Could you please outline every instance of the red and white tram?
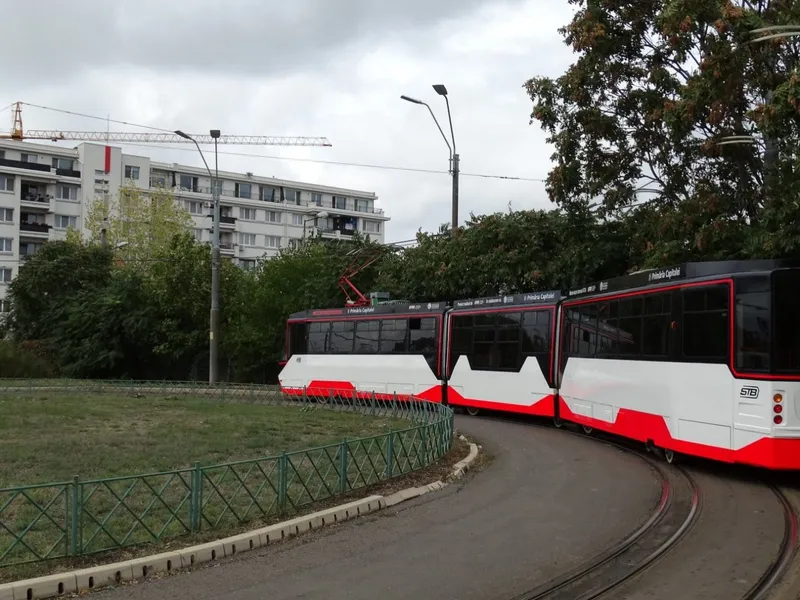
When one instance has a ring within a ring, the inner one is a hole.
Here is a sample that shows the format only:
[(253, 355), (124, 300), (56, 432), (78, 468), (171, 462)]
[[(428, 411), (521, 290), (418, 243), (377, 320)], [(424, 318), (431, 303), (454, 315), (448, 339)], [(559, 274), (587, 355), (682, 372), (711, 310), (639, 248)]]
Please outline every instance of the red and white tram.
[(447, 313), (446, 342), (446, 374), (445, 381), (447, 402), (451, 405), (465, 407), (470, 414), (476, 414), (480, 408), (554, 417), (554, 389), (555, 325), (560, 291), (548, 291), (457, 301)]
[(569, 292), (560, 305), (557, 418), (640, 441), (665, 450), (668, 460), (677, 452), (727, 462), (743, 463), (777, 469), (800, 469), (800, 316), (795, 297), (800, 290), (800, 269), (797, 264), (778, 261), (744, 261), (692, 263), (642, 272), (605, 281)]
[(549, 417), (639, 441), (663, 450), (670, 461), (675, 452), (775, 469), (800, 469), (800, 311), (793, 300), (800, 290), (800, 264), (782, 261), (694, 262), (667, 269), (656, 269), (595, 283), (566, 293), (542, 292), (458, 301), (449, 309), (442, 302), (308, 311), (290, 317), (287, 334), (287, 362), (279, 378), (285, 388), (305, 387), (316, 392), (338, 391), (382, 398), (415, 396), (463, 407), (473, 414), (483, 408)]
[(280, 384), (286, 391), (295, 392), (302, 388), (315, 395), (333, 394), (369, 398), (374, 393), (377, 399), (408, 398), (412, 395), (431, 401), (442, 402), (441, 368), (443, 352), (442, 333), (446, 308), (445, 303), (433, 302), (310, 310), (291, 315), (287, 324), (286, 361), (279, 377)]

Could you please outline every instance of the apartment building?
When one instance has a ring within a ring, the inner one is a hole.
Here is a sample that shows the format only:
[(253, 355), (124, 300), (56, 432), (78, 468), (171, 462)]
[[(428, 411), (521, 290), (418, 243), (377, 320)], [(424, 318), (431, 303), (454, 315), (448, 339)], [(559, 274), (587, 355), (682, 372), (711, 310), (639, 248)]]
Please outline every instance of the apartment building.
[[(91, 199), (107, 196), (115, 197), (122, 185), (132, 182), (144, 190), (158, 187), (168, 190), (192, 215), (196, 240), (210, 242), (213, 223), (212, 182), (205, 169), (183, 165), (157, 162), (143, 156), (124, 154), (121, 148), (83, 142), (74, 149), (0, 139), (0, 312), (7, 311), (7, 284), (12, 281), (20, 265), (48, 240), (64, 239), (69, 227), (89, 234), (84, 225)], [(370, 192), (310, 184), (245, 173), (219, 172), (221, 205), (220, 232), (221, 256), (244, 268), (253, 268), (260, 257), (275, 257), (280, 249), (299, 243), (302, 238), (319, 232), (324, 239), (348, 239), (357, 231), (379, 242), (384, 242), (385, 225), (389, 218), (376, 205), (377, 196)]]

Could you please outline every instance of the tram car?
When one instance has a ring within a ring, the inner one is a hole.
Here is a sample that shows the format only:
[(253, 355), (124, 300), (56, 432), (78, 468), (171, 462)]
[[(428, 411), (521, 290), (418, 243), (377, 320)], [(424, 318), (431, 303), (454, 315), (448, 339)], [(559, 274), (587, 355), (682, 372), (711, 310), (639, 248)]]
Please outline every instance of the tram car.
[(638, 441), (662, 451), (668, 462), (678, 453), (775, 469), (800, 469), (800, 308), (793, 297), (800, 291), (800, 263), (783, 261), (724, 261), (683, 264), (675, 267), (644, 271), (562, 292), (537, 292), (458, 301), (448, 308), (443, 302), (306, 311), (291, 316), (287, 328), (287, 360), (279, 379), (287, 391), (304, 387), (319, 394), (330, 390), (362, 396), (420, 398), (465, 408), (471, 415), (487, 409), (553, 418), (556, 424), (575, 423), (589, 433), (595, 429)]

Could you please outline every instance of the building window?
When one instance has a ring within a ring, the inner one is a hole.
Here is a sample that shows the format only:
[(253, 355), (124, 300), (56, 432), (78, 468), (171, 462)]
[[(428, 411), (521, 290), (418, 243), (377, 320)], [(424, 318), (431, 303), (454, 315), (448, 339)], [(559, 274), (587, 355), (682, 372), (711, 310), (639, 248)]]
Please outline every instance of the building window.
[(337, 209), (346, 210), (347, 206), (347, 202), (345, 197), (341, 197), (333, 196), (332, 206)]
[(0, 222), (9, 222), (9, 223), (13, 222), (13, 216), (14, 210), (10, 208), (0, 208)]
[(355, 199), (355, 205), (356, 211), (363, 212), (372, 212), (370, 205), (370, 201), (365, 199)]
[(264, 186), (260, 188), (260, 197), (262, 201), (267, 201), (272, 202), (276, 201), (276, 189), (272, 187)]
[(166, 178), (162, 176), (151, 176), (150, 181), (150, 187), (155, 188), (166, 188)]
[(13, 273), (11, 268), (0, 268), (0, 283), (8, 283), (12, 281), (12, 277)]
[(252, 185), (249, 183), (235, 183), (235, 197), (240, 198), (247, 199), (251, 199), (252, 189)]
[(316, 193), (312, 192), (311, 195), (311, 203), (314, 205), (318, 206), (322, 206), (322, 194), (320, 193)]
[(269, 248), (280, 248), (281, 237), (277, 236), (266, 236), (266, 246)]
[(66, 229), (68, 228), (77, 229), (77, 216), (60, 215), (56, 215), (55, 220), (55, 229)]
[(5, 150), (0, 150), (0, 159), (5, 159)]
[(3, 299), (4, 300), (0, 300), (0, 313), (6, 313), (10, 311), (10, 301)]
[(301, 201), (301, 192), (298, 190), (291, 190), (287, 189), (285, 192), (285, 202), (292, 204), (300, 205)]
[(299, 214), (292, 214), (292, 225), (298, 226), (302, 226), (304, 221), (303, 215)]
[(56, 186), (56, 198), (61, 200), (76, 201), (77, 199), (77, 188), (69, 186)]
[(5, 253), (13, 253), (13, 238), (0, 238), (0, 252)]
[(240, 245), (245, 246), (252, 246), (250, 247), (256, 246), (256, 235), (251, 233), (239, 233), (239, 241)]
[(198, 201), (190, 201), (186, 203), (190, 214), (195, 215), (202, 215), (203, 203)]
[(22, 153), (21, 156), (21, 161), (23, 162), (34, 163), (38, 163), (38, 155), (26, 153)]
[(246, 220), (256, 220), (256, 209), (248, 208), (240, 208), (240, 218)]
[(266, 221), (270, 223), (282, 223), (281, 217), (281, 213), (276, 211), (266, 211)]
[(371, 233), (380, 233), (380, 222), (364, 220), (362, 222), (362, 228), (364, 232)]
[(256, 259), (240, 259), (239, 266), (246, 271), (251, 271), (255, 269), (256, 265)]
[(74, 170), (74, 160), (56, 157), (52, 157), (52, 168), (66, 170)]
[(198, 192), (198, 178), (190, 175), (181, 174), (179, 181), (179, 187), (187, 191)]
[(193, 231), (193, 235), (195, 240), (199, 242), (202, 242), (203, 234), (203, 230), (199, 228), (194, 228)]
[(125, 165), (124, 170), (124, 177), (127, 179), (138, 180), (140, 176), (140, 166)]
[(0, 175), (0, 191), (13, 192), (14, 190), (14, 185), (15, 177), (11, 175)]

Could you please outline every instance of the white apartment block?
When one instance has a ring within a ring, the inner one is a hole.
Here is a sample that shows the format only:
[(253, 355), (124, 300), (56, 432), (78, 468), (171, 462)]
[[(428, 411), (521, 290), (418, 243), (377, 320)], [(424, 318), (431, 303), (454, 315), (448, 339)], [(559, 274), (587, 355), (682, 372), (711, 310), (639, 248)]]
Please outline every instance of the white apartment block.
[[(91, 199), (116, 196), (120, 187), (132, 181), (139, 189), (166, 188), (193, 216), (195, 239), (210, 243), (213, 223), (212, 182), (204, 168), (151, 161), (148, 157), (124, 154), (121, 148), (83, 142), (74, 149), (0, 139), (0, 312), (8, 311), (7, 287), (22, 263), (48, 240), (64, 239), (69, 227), (88, 233), (84, 225)], [(375, 193), (309, 184), (255, 175), (220, 171), (221, 204), (220, 233), (221, 256), (244, 268), (253, 268), (260, 257), (275, 257), (280, 249), (298, 243), (305, 236), (320, 232), (324, 239), (348, 239), (357, 231), (381, 243), (385, 241), (385, 223), (390, 219), (376, 205)]]

